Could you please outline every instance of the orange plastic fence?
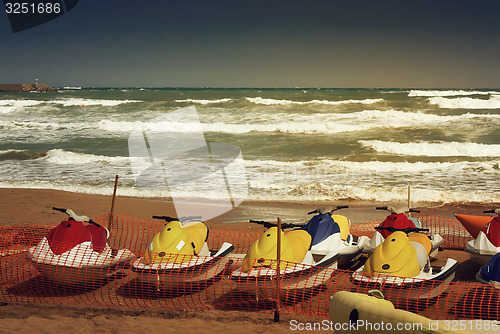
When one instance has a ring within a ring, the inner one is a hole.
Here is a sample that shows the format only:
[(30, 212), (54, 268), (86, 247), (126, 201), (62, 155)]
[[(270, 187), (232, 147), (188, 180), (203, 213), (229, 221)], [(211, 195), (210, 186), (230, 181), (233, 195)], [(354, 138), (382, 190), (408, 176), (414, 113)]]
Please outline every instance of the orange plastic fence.
[[(273, 276), (267, 278), (255, 278), (237, 277), (232, 273), (241, 265), (244, 255), (261, 233), (245, 231), (211, 229), (207, 240), (210, 251), (216, 251), (228, 242), (235, 247), (229, 255), (222, 258), (202, 257), (195, 259), (196, 269), (172, 268), (165, 266), (141, 265), (141, 258), (154, 235), (163, 227), (163, 223), (116, 214), (111, 217), (113, 221), (108, 247), (103, 252), (106, 256), (80, 263), (69, 256), (57, 265), (51, 265), (50, 259), (37, 258), (35, 249), (44, 246), (40, 242), (48, 231), (56, 225), (0, 227), (0, 300), (10, 302), (50, 303), (72, 305), (83, 305), (137, 308), (247, 310), (254, 311), (272, 311), (275, 305), (276, 281)], [(431, 319), (500, 319), (500, 296), (498, 290), (490, 286), (466, 282), (442, 282), (424, 283), (415, 282), (404, 286), (375, 285), (396, 307), (418, 313)], [(298, 273), (284, 275), (281, 282), (282, 312), (327, 317), (329, 297), (340, 290), (365, 293), (375, 287), (365, 283), (359, 283), (353, 279), (353, 271), (313, 267)], [(453, 219), (420, 215), (421, 223), (446, 239), (445, 248), (463, 249), (469, 238), (464, 229)], [(352, 226), (352, 234), (372, 236), (374, 227), (379, 221)], [(108, 214), (94, 220), (108, 227)]]

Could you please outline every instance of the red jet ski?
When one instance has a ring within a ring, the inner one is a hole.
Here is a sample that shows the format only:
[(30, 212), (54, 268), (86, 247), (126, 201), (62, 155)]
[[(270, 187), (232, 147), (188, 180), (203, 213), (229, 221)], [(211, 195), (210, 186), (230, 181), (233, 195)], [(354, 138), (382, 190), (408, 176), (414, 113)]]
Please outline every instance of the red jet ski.
[(126, 264), (136, 256), (130, 251), (125, 249), (119, 250), (113, 249), (106, 243), (110, 233), (106, 228), (96, 223), (86, 216), (80, 216), (70, 209), (54, 208), (53, 209), (67, 214), (69, 218), (48, 232), (38, 245), (29, 249), (27, 257), (44, 277), (59, 284), (68, 285), (82, 285), (108, 278), (123, 269)]

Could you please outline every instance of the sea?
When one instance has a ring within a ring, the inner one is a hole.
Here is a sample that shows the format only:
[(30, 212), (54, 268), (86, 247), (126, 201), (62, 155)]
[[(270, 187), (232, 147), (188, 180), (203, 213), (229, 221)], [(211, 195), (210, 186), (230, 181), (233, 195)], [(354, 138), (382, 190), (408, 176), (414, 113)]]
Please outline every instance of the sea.
[[(294, 202), (358, 200), (386, 203), (406, 200), (411, 185), (411, 201), (435, 204), (452, 203), (500, 203), (500, 89), (326, 89), (306, 88), (284, 89), (118, 88), (62, 87), (53, 93), (0, 93), (0, 187), (56, 189), (82, 193), (110, 195), (113, 190), (115, 175), (119, 175), (118, 195), (136, 197), (165, 198), (169, 196), (169, 185), (150, 188), (138, 185), (129, 148), (129, 138), (134, 131), (155, 125), (157, 131), (186, 133), (201, 129), (201, 137), (207, 144), (224, 143), (239, 148), (241, 168), (237, 170), (242, 186), (246, 187), (244, 200)], [(186, 108), (197, 113), (198, 120), (179, 128), (163, 116)], [(184, 189), (186, 196), (217, 196), (217, 192), (203, 191), (188, 186)]]

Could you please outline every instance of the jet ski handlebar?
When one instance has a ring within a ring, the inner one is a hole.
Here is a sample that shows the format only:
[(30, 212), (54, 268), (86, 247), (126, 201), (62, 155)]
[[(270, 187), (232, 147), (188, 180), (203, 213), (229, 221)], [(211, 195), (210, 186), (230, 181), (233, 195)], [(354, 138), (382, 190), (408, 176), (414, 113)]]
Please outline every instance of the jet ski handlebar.
[(60, 208), (54, 207), (52, 207), (52, 210), (58, 211), (64, 213), (68, 215), (70, 221), (71, 220), (83, 222), (86, 222), (97, 226), (98, 227), (102, 226), (101, 225), (93, 221), (93, 220), (86, 216), (76, 214), (73, 210), (69, 209)]
[(185, 216), (179, 217), (161, 216), (152, 216), (153, 219), (159, 219), (164, 220), (167, 222), (178, 221), (182, 223), (187, 221), (200, 220), (203, 218), (200, 216)]
[(376, 228), (375, 226), (375, 230), (386, 230), (390, 232), (401, 231), (406, 233), (419, 232), (427, 232), (430, 230), (426, 228), (417, 228), (413, 227), (403, 228), (398, 228), (390, 226), (384, 227), (377, 226)]
[(342, 209), (348, 208), (348, 205), (340, 205), (342, 206), (338, 206), (330, 208), (319, 208), (310, 212), (308, 212), (308, 215), (316, 213), (323, 214), (328, 213), (332, 213), (335, 211)]
[[(391, 206), (384, 206), (380, 207), (377, 207), (374, 209), (379, 210), (385, 210), (390, 212), (394, 214), (400, 213), (404, 213), (405, 210), (397, 209)], [(416, 210), (416, 209), (411, 208), (407, 210), (407, 212), (412, 213), (420, 213), (420, 210)]]
[[(267, 228), (274, 227), (278, 226), (277, 225), (277, 223), (273, 223), (265, 221), (251, 220), (248, 222), (253, 223), (254, 223), (262, 225)], [(302, 224), (286, 223), (282, 223), (281, 226), (282, 229), (285, 229), (298, 227), (302, 226)]]
[(492, 209), (490, 210), (485, 210), (484, 213), (487, 213), (496, 214), (500, 216), (500, 209)]

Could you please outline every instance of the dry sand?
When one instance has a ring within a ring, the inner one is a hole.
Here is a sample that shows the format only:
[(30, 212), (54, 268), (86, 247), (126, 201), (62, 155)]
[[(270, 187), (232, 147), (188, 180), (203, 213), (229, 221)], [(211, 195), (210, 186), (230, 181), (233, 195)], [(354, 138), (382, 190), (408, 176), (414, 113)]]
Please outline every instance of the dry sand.
[[(28, 332), (45, 333), (130, 333), (147, 331), (147, 333), (175, 333), (179, 332), (198, 333), (220, 333), (225, 331), (237, 333), (291, 333), (290, 321), (294, 319), (300, 322), (319, 322), (324, 319), (311, 317), (282, 315), (280, 323), (273, 323), (272, 314), (229, 311), (179, 311), (169, 310), (161, 311), (137, 310), (127, 311), (122, 309), (77, 307), (27, 304), (7, 304), (0, 306), (0, 333)], [(33, 225), (57, 223), (65, 217), (61, 213), (52, 211), (51, 207), (71, 208), (77, 212), (93, 218), (109, 211), (111, 206), (111, 196), (80, 194), (52, 190), (0, 188), (0, 225)], [(249, 219), (275, 220), (279, 216), (285, 221), (302, 222), (308, 220), (307, 212), (318, 207), (341, 204), (349, 204), (349, 208), (342, 211), (354, 224), (383, 218), (388, 213), (372, 209), (382, 203), (349, 201), (340, 203), (272, 203), (246, 202), (224, 215), (207, 222), (208, 227), (215, 228), (255, 230), (262, 230), (262, 227), (247, 223)], [(172, 204), (164, 200), (159, 200), (117, 197), (114, 211), (136, 217), (149, 218), (153, 215), (174, 215)], [(499, 205), (449, 205), (420, 207), (422, 213), (447, 217), (453, 217), (454, 213), (482, 214), (485, 209)], [(465, 252), (446, 251), (446, 256), (452, 257), (463, 263), (469, 259)], [(471, 272), (476, 270), (468, 268), (457, 274), (459, 279), (468, 280)]]

